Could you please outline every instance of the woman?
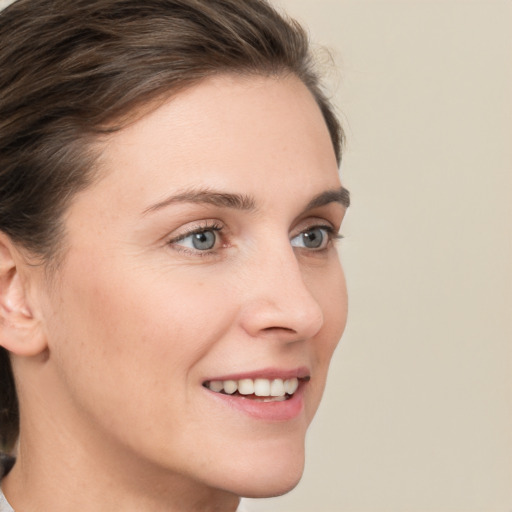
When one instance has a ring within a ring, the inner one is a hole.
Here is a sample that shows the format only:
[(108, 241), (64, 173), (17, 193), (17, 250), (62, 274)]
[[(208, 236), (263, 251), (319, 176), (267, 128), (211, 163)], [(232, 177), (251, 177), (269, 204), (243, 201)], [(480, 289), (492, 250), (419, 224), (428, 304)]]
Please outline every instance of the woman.
[(3, 510), (179, 511), (236, 510), (240, 496), (261, 497), (285, 493), (297, 484), (303, 469), (305, 431), (320, 402), (330, 358), (345, 326), (347, 305), (344, 278), (334, 244), (349, 198), (338, 177), (341, 130), (313, 69), (305, 34), (297, 24), (282, 17), (261, 0), (19, 0), (0, 14), (0, 258), (1, 432), (5, 447), (16, 448), (16, 463), (4, 461)]

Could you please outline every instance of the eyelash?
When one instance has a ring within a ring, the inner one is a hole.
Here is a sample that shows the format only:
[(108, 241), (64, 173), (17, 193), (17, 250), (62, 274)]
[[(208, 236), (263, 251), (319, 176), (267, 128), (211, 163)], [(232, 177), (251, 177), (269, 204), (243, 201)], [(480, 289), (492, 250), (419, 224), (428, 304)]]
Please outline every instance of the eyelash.
[(326, 245), (323, 249), (303, 248), (313, 253), (320, 253), (328, 249), (331, 244), (344, 238), (342, 234), (338, 233), (331, 225), (315, 224), (309, 226), (301, 231), (296, 236), (309, 232), (316, 229), (320, 229), (326, 231), (327, 239)]
[(168, 244), (172, 246), (177, 251), (196, 256), (205, 257), (212, 256), (214, 253), (214, 249), (201, 251), (199, 250), (193, 250), (178, 244), (177, 243), (193, 235), (208, 232), (220, 233), (224, 229), (223, 225), (217, 222), (212, 222), (208, 221), (203, 224), (189, 230), (175, 238), (169, 240)]
[[(209, 232), (222, 233), (224, 226), (217, 222), (206, 222), (205, 224), (196, 227), (176, 237), (169, 240), (168, 244), (178, 251), (195, 256), (206, 257), (210, 257), (215, 255), (216, 250), (215, 248), (207, 250), (191, 249), (178, 244), (179, 242), (188, 238), (194, 235)], [(331, 226), (322, 224), (314, 224), (307, 227), (292, 238), (295, 238), (300, 235), (311, 231), (315, 229), (320, 229), (325, 231), (328, 238), (326, 247), (319, 249), (310, 249), (303, 247), (302, 249), (308, 250), (308, 252), (320, 253), (326, 250), (331, 242), (343, 239), (344, 237)]]

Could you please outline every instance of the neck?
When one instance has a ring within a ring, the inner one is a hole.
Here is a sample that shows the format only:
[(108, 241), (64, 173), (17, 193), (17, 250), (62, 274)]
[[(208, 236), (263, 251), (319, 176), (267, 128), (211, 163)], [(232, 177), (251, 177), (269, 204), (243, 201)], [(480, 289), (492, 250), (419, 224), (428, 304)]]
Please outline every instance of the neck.
[(149, 512), (235, 512), (240, 498), (233, 493), (210, 486), (206, 483), (172, 468), (165, 462), (161, 463), (146, 457), (144, 449), (130, 447), (112, 436), (74, 404), (62, 390), (62, 386), (53, 385), (51, 393), (39, 393), (39, 389), (48, 388), (54, 377), (46, 378), (45, 384), (31, 380), (44, 372), (26, 372), (27, 376), (19, 387), (20, 401), (20, 437), (15, 465), (2, 482), (2, 488), (8, 501), (14, 509), (29, 512), (48, 510), (55, 512), (66, 512), (73, 509), (82, 512), (132, 512), (143, 510)]
[(83, 512), (134, 512), (142, 510), (149, 512), (235, 512), (240, 499), (230, 492), (213, 488), (186, 476), (155, 464), (138, 456), (131, 455), (110, 440), (99, 442), (85, 436), (67, 435), (54, 424), (53, 434), (40, 428), (45, 421), (39, 422), (38, 427), (32, 429), (22, 420), (20, 441), (15, 465), (2, 482), (2, 488), (8, 501), (14, 509), (29, 512), (48, 510), (55, 512), (66, 512), (70, 510), (79, 510)]
[(26, 449), (22, 439), (16, 464), (1, 484), (7, 499), (14, 509), (26, 512), (35, 512), (41, 510), (50, 510), (57, 512), (76, 510), (83, 512), (132, 512), (143, 510), (149, 512), (220, 512), (235, 511), (238, 505), (239, 498), (230, 493), (201, 485), (182, 476), (170, 473), (158, 479), (154, 476), (142, 475), (140, 471), (133, 471), (139, 475), (129, 475), (126, 467), (112, 467), (108, 460), (100, 459), (89, 460), (75, 456), (73, 461), (62, 455), (67, 452), (57, 451), (49, 458), (34, 454), (32, 450)]

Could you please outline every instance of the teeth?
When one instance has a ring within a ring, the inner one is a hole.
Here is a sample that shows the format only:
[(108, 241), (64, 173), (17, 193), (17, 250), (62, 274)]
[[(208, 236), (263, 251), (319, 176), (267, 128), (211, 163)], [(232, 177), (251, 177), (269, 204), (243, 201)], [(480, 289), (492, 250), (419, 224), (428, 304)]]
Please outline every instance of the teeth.
[(298, 386), (298, 379), (296, 378), (291, 378), (293, 379), (288, 379), (284, 381), (284, 388), (287, 394), (292, 394), (297, 390)]
[(223, 384), (224, 392), (228, 394), (232, 394), (237, 391), (238, 387), (238, 385), (236, 381), (231, 380), (227, 380), (222, 383)]
[(274, 380), (273, 380), (270, 386), (270, 395), (274, 397), (278, 397), (283, 396), (285, 395), (285, 391), (284, 384), (282, 379), (276, 379)]
[(251, 379), (242, 379), (238, 381), (238, 392), (243, 395), (247, 395), (254, 394), (254, 381)]
[(223, 390), (224, 389), (224, 385), (222, 381), (211, 381), (209, 387), (212, 391), (219, 392)]
[(257, 396), (269, 396), (270, 394), (270, 381), (266, 379), (255, 379), (254, 384), (254, 394)]
[(261, 378), (256, 379), (241, 379), (237, 381), (232, 380), (218, 381), (208, 381), (205, 385), (211, 390), (218, 393), (223, 392), (231, 395), (237, 392), (242, 395), (254, 395), (262, 398), (254, 399), (260, 401), (281, 401), (286, 399), (286, 395), (293, 395), (299, 387), (299, 378), (285, 379), (274, 379), (272, 380)]
[(268, 397), (260, 398), (262, 397), (256, 398), (255, 397), (254, 401), (265, 402), (278, 402), (285, 401), (286, 399), (285, 395), (281, 397)]

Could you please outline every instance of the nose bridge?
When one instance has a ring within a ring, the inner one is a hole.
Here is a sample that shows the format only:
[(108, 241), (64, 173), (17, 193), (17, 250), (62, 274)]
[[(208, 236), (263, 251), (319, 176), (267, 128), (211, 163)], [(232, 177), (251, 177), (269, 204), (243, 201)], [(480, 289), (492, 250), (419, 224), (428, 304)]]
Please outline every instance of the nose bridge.
[(293, 249), (288, 240), (283, 243), (275, 244), (262, 250), (257, 251), (257, 255), (252, 255), (247, 274), (246, 294), (243, 306), (242, 319), (245, 330), (253, 336), (263, 333), (273, 332), (288, 339), (308, 339), (314, 336), (320, 329), (323, 324), (323, 313), (320, 305), (312, 294), (304, 281), (301, 268)]

